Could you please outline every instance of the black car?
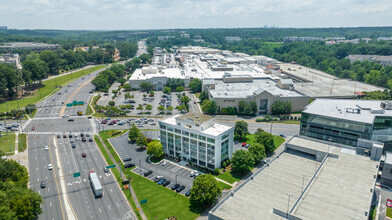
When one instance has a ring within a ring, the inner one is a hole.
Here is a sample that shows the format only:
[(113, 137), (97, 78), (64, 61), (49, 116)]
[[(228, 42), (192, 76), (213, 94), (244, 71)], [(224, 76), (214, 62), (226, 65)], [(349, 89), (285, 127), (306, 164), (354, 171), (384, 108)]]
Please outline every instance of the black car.
[(176, 189), (176, 190), (178, 193), (185, 189), (185, 186), (181, 186)]
[(80, 137), (84, 137), (84, 133), (80, 133)]
[(167, 180), (161, 184), (166, 187), (167, 186), (172, 182), (170, 180)]
[(82, 142), (86, 142), (86, 138), (84, 136), (82, 139)]
[(133, 163), (125, 163), (124, 166), (126, 168), (134, 167), (136, 165)]
[(88, 116), (88, 119), (92, 119), (92, 116)]
[(89, 141), (90, 142), (94, 141), (93, 140), (90, 136)]
[(154, 172), (151, 170), (149, 170), (145, 172), (144, 175), (146, 177), (152, 174)]
[(109, 171), (109, 169), (105, 167), (104, 170), (105, 173), (108, 173)]
[(176, 184), (172, 186), (171, 189), (174, 190), (175, 190), (179, 187), (181, 186), (178, 184)]
[(41, 181), (40, 187), (43, 188), (47, 187), (46, 186), (46, 182), (45, 181)]
[(154, 179), (154, 183), (155, 181), (156, 183), (160, 181), (163, 177), (162, 176), (158, 176)]
[(90, 134), (88, 133), (86, 133), (86, 137), (90, 137)]
[(189, 197), (191, 192), (190, 188), (185, 194), (185, 196)]
[(124, 158), (123, 160), (124, 162), (131, 161), (133, 159), (130, 157), (128, 158)]
[(69, 122), (73, 122), (75, 120), (71, 118), (72, 119), (68, 119)]
[(68, 137), (71, 138), (72, 138), (72, 134), (69, 134)]
[(76, 148), (76, 144), (72, 144), (72, 148)]
[(58, 133), (57, 138), (60, 138), (62, 136), (59, 134)]
[(158, 180), (158, 185), (162, 185), (166, 180), (167, 179), (163, 178), (159, 181)]

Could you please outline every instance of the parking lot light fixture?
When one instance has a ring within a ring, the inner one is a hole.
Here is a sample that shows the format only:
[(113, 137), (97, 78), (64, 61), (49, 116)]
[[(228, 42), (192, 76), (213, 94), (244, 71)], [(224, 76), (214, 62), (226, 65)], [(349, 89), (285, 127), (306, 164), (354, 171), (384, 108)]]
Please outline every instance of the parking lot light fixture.
[(142, 171), (141, 166), (141, 159), (139, 159), (139, 165), (140, 175), (141, 177), (141, 169)]

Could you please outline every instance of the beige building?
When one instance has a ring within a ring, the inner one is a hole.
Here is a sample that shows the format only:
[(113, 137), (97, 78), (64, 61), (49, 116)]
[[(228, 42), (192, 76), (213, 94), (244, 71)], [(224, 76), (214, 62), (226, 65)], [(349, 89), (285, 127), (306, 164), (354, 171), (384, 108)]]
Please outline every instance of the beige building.
[(203, 91), (207, 91), (210, 99), (215, 101), (217, 105), (221, 109), (229, 107), (234, 107), (238, 108), (238, 104), (240, 101), (251, 102), (256, 102), (259, 114), (271, 113), (271, 105), (277, 101), (290, 102), (292, 106), (292, 112), (302, 111), (309, 101), (309, 97), (295, 90), (291, 80), (280, 80), (277, 82), (271, 78), (259, 79), (254, 79), (251, 77), (243, 75), (245, 76), (225, 76), (222, 80), (206, 79), (203, 80)]

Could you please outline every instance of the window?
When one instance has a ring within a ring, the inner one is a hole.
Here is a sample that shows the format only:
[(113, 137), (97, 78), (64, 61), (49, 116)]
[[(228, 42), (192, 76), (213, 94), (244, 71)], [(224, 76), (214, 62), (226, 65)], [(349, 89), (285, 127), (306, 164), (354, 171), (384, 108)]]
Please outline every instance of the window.
[(179, 134), (181, 134), (181, 130), (179, 129), (175, 129), (175, 132)]
[(221, 146), (221, 161), (227, 159), (228, 155), (228, 146), (229, 140), (227, 140), (223, 142)]
[(197, 136), (200, 138), (198, 139), (205, 141), (206, 139), (206, 137), (201, 135)]
[(178, 126), (181, 126), (181, 123), (177, 123)]
[(189, 136), (189, 132), (187, 132), (183, 130), (182, 129), (182, 134), (186, 136)]
[(210, 143), (215, 143), (215, 139), (209, 138), (207, 138), (207, 141)]
[(160, 127), (160, 129), (166, 129), (166, 126), (161, 124)]
[(226, 134), (222, 136), (221, 139), (222, 141), (226, 139), (229, 135), (230, 134)]
[(190, 133), (190, 136), (193, 138), (197, 139), (197, 135), (192, 133)]
[(168, 126), (167, 129), (167, 130), (172, 131), (173, 131), (173, 128)]

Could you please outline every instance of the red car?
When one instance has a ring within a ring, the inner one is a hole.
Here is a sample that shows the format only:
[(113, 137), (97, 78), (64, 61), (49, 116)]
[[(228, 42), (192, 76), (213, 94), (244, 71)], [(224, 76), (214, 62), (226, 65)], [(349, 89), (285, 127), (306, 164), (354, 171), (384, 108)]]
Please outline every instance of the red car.
[(242, 142), (242, 147), (245, 147), (246, 145), (245, 141), (243, 144)]
[(105, 120), (100, 122), (102, 123), (100, 124), (107, 124), (107, 121)]
[(117, 123), (116, 120), (114, 120), (110, 122), (113, 124), (116, 124)]
[(31, 129), (31, 130), (35, 130), (35, 129), (34, 125)]
[(391, 199), (387, 199), (386, 204), (387, 207), (392, 207), (392, 200)]
[(82, 157), (86, 157), (86, 153), (82, 153)]
[(68, 136), (65, 134), (63, 134), (63, 138), (66, 138)]

